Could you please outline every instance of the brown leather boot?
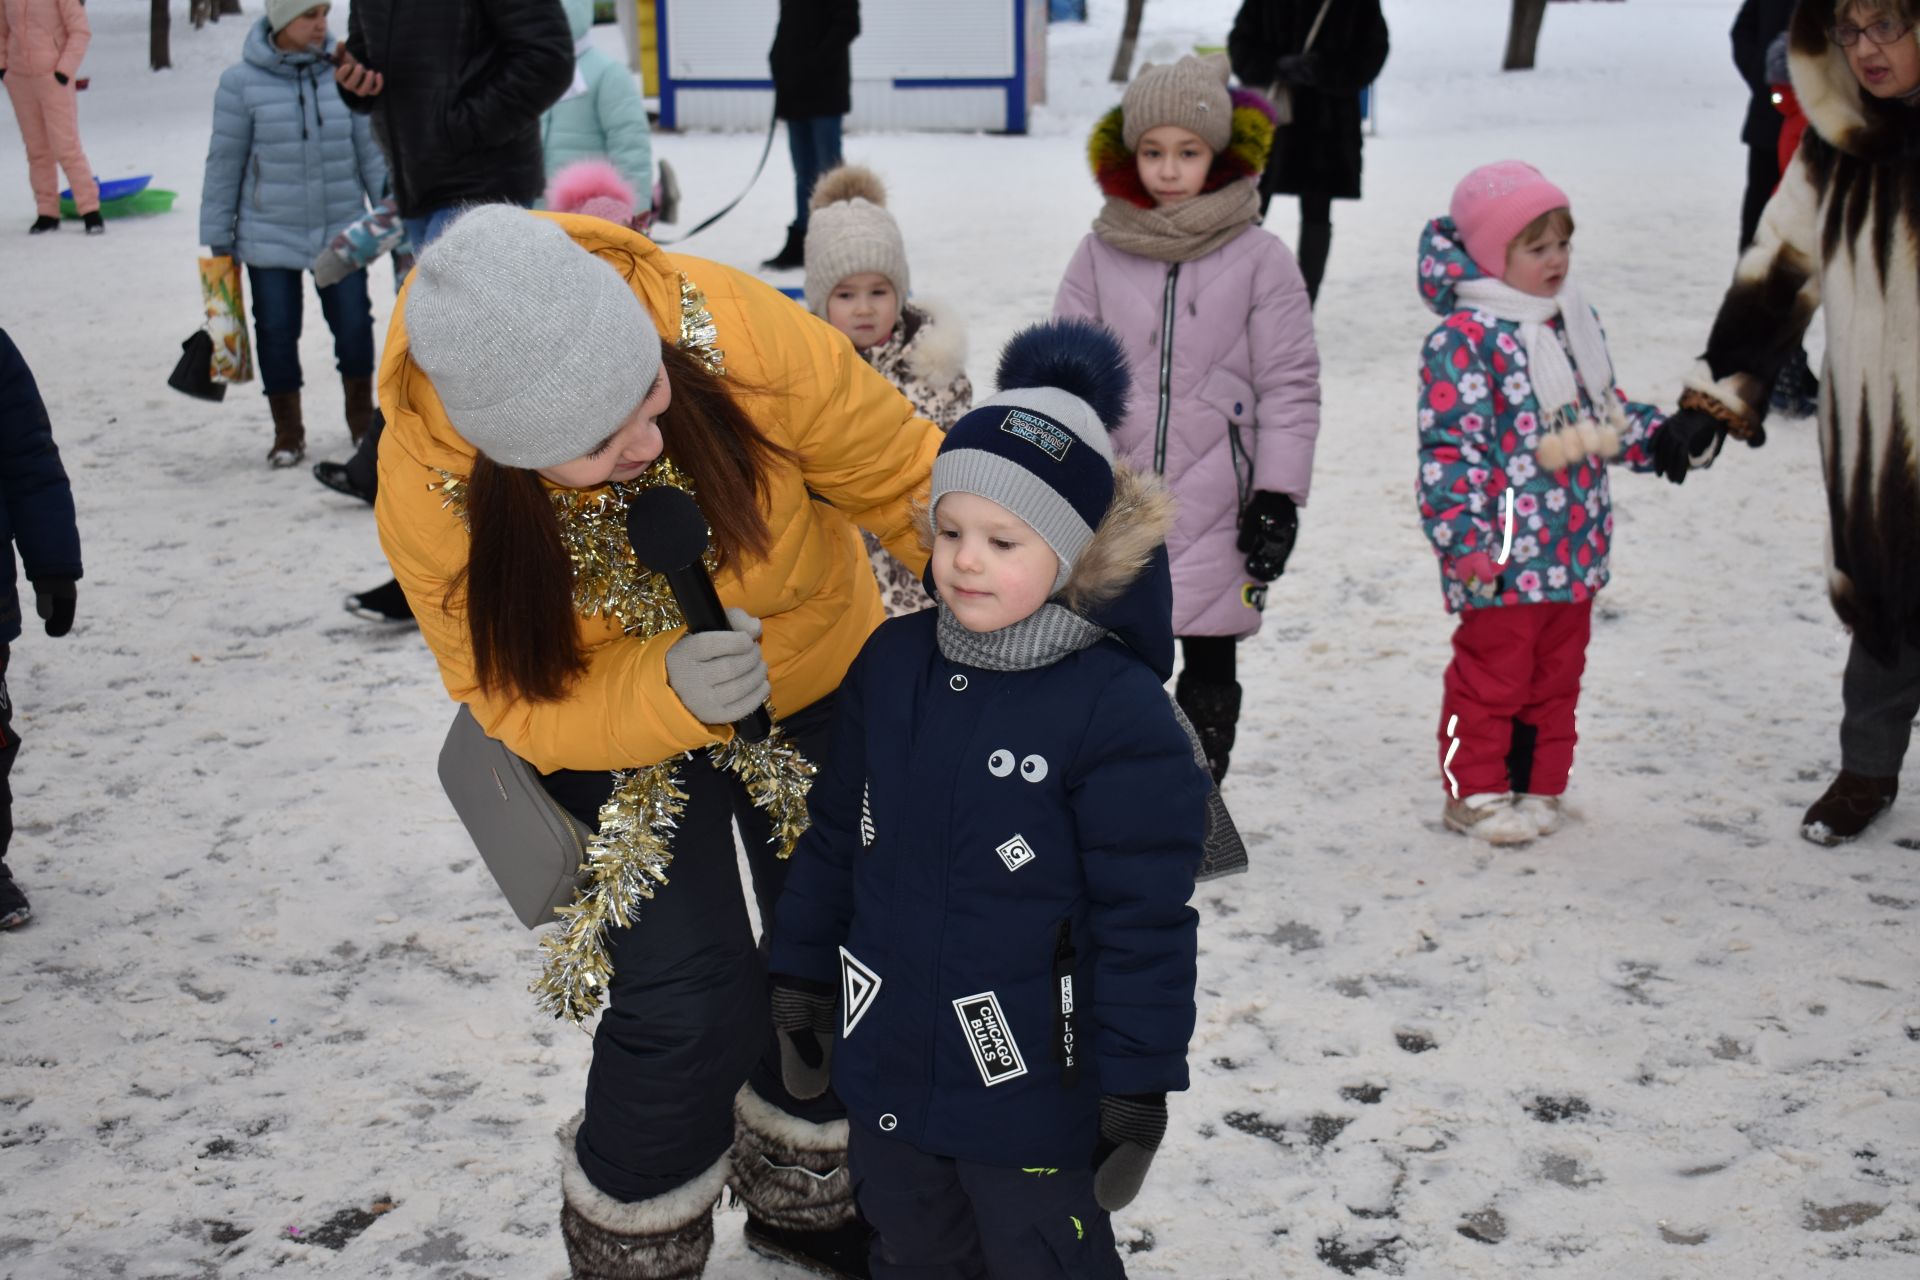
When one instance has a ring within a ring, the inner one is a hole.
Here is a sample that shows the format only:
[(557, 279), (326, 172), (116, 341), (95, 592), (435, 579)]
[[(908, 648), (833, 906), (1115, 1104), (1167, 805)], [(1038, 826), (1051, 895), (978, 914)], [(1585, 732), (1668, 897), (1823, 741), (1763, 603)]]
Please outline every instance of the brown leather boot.
[(373, 385), (371, 377), (342, 377), (345, 402), (344, 412), (352, 443), (357, 446), (370, 429), (374, 412)]
[(274, 442), (268, 456), (269, 464), (276, 469), (294, 466), (304, 459), (305, 437), (301, 406), (301, 392), (295, 391), (267, 396), (274, 425)]
[(1826, 846), (1834, 846), (1856, 839), (1893, 803), (1898, 791), (1898, 777), (1875, 778), (1853, 773), (1843, 769), (1826, 791), (1809, 809), (1803, 818), (1801, 832), (1809, 841)]

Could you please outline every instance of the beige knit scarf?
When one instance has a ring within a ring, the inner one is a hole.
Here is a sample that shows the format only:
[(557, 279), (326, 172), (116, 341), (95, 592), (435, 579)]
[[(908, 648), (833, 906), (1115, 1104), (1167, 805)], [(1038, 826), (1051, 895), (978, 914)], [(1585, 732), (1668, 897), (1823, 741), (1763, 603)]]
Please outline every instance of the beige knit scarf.
[(1258, 192), (1252, 180), (1237, 180), (1214, 192), (1201, 194), (1171, 206), (1143, 209), (1119, 197), (1109, 197), (1092, 227), (1097, 235), (1113, 248), (1153, 260), (1177, 264), (1196, 260), (1231, 241), (1259, 220)]

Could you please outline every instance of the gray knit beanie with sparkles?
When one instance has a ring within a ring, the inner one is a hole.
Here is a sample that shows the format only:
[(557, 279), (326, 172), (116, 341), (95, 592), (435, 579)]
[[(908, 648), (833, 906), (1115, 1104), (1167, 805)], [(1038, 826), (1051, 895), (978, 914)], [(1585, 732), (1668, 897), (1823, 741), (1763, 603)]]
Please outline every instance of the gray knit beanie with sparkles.
[(457, 432), (497, 464), (533, 469), (558, 465), (585, 456), (627, 422), (644, 399), (661, 367), (661, 340), (648, 314), (618, 269), (577, 244), (557, 222), (510, 205), (481, 205), (461, 215), (419, 258), (407, 288), (403, 314), (412, 358), (428, 375)]
[(842, 165), (822, 175), (813, 191), (805, 240), (805, 299), (812, 313), (824, 317), (829, 296), (838, 283), (855, 275), (871, 272), (885, 276), (895, 288), (899, 304), (905, 306), (910, 281), (903, 239), (898, 224), (885, 207), (885, 188), (875, 173), (860, 165)]
[(1129, 150), (1136, 149), (1143, 134), (1154, 128), (1170, 124), (1198, 135), (1216, 154), (1226, 148), (1232, 133), (1232, 105), (1228, 90), (1230, 67), (1226, 54), (1211, 54), (1203, 56), (1188, 55), (1171, 65), (1146, 64), (1128, 86), (1122, 100), (1122, 138)]

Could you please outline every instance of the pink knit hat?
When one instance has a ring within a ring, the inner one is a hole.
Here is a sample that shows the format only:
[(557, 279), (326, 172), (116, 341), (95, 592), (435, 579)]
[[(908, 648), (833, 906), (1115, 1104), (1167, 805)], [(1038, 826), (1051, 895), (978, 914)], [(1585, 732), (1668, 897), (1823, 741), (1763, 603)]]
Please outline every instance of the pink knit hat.
[(1531, 165), (1520, 161), (1501, 161), (1474, 169), (1455, 187), (1449, 212), (1471, 258), (1484, 271), (1495, 278), (1504, 275), (1508, 245), (1519, 232), (1540, 215), (1557, 208), (1571, 208), (1568, 196)]

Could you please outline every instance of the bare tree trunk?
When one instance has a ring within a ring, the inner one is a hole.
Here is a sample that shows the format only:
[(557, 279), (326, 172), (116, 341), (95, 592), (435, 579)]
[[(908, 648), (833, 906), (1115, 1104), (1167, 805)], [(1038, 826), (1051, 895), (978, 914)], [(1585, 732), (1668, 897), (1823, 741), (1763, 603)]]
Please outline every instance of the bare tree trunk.
[(1115, 83), (1126, 83), (1129, 79), (1142, 19), (1145, 0), (1128, 0), (1127, 9), (1120, 41), (1109, 79)]
[(1526, 70), (1534, 68), (1537, 45), (1543, 22), (1547, 0), (1512, 0), (1508, 42), (1502, 70)]
[(242, 15), (240, 0), (218, 0), (216, 8), (216, 17)]
[(170, 68), (170, 17), (168, 0), (151, 0), (150, 11), (150, 69), (156, 71)]

